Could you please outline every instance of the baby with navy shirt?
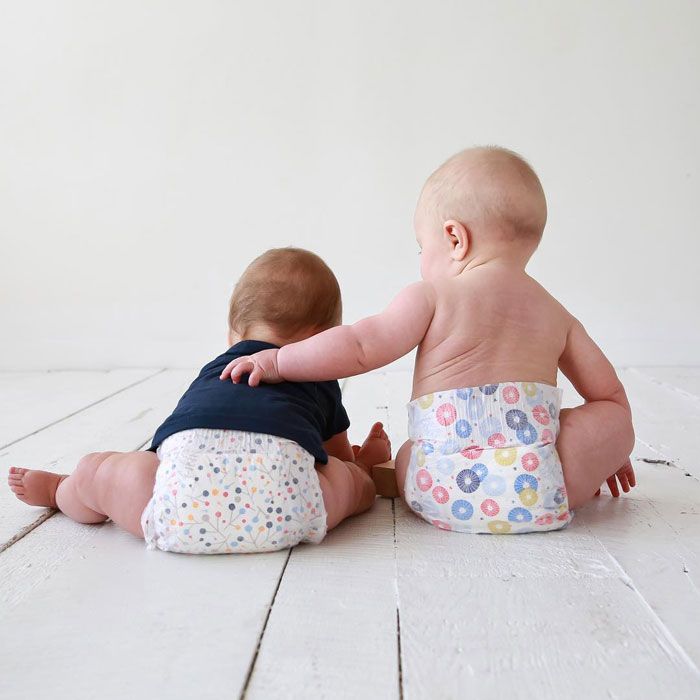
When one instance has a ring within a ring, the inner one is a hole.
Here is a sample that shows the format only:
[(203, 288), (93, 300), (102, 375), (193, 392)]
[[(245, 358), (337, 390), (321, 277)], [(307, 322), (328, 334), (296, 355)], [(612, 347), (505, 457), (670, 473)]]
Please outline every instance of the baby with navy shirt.
[(182, 553), (227, 553), (274, 551), (305, 542), (320, 543), (327, 531), (345, 519), (370, 508), (376, 495), (370, 468), (391, 458), (391, 445), (381, 423), (375, 423), (361, 448), (352, 449), (347, 436), (349, 423), (337, 381), (279, 383), (258, 389), (219, 380), (221, 373), (232, 360), (308, 338), (341, 323), (342, 307), (339, 286), (331, 269), (314, 253), (294, 248), (271, 249), (252, 262), (238, 282), (231, 297), (229, 315), (229, 349), (207, 364), (184, 394), (173, 412), (157, 430), (149, 451), (92, 453), (82, 458), (70, 476), (11, 466), (8, 482), (19, 499), (29, 504), (55, 507), (80, 523), (99, 523), (110, 519), (137, 537), (144, 538), (149, 548)]

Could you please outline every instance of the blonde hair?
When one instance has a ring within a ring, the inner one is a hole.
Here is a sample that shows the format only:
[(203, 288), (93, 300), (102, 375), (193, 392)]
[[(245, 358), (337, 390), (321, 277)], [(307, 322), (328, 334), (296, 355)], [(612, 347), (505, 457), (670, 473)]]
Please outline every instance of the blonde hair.
[(254, 260), (246, 269), (234, 288), (230, 301), (228, 322), (230, 330), (242, 336), (254, 325), (263, 324), (286, 336), (291, 336), (303, 330), (323, 330), (340, 324), (342, 320), (342, 303), (339, 285), (332, 271), (320, 257), (307, 250), (290, 247), (269, 250)]
[(489, 222), (496, 225), (511, 238), (538, 242), (542, 235), (547, 219), (546, 199), (538, 176), (526, 160), (516, 152), (497, 146), (486, 146), (467, 149), (454, 155), (433, 172), (426, 182), (420, 198), (437, 222), (441, 223), (450, 218), (455, 218), (466, 224)]

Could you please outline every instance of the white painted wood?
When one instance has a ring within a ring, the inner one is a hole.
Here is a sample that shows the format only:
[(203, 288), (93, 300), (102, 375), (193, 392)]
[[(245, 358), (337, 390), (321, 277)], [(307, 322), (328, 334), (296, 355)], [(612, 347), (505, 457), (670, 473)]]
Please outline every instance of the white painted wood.
[(78, 525), (59, 513), (0, 555), (0, 697), (6, 700), (49, 697), (59, 700), (98, 698), (105, 700), (177, 698), (236, 698), (241, 692), (287, 553), (229, 556), (189, 556), (146, 551), (143, 542), (119, 530), (111, 523), (95, 526)]
[(700, 367), (635, 367), (634, 370), (642, 374), (653, 381), (694, 399), (700, 400)]
[[(169, 370), (157, 374), (73, 416), (12, 445), (0, 452), (0, 462), (3, 466), (3, 482), (9, 466), (24, 466), (47, 469), (61, 473), (70, 473), (79, 459), (86, 453), (106, 450), (127, 451), (137, 449), (150, 438), (157, 427), (167, 416), (194, 375), (192, 370)], [(0, 489), (0, 547), (45, 516), (47, 509), (28, 506), (18, 500), (2, 482)]]
[(412, 370), (397, 370), (385, 372), (373, 372), (348, 379), (343, 391), (343, 401), (351, 420), (349, 434), (351, 441), (360, 444), (366, 436), (367, 431), (375, 421), (382, 421), (391, 440), (394, 455), (407, 438), (407, 414), (406, 405), (410, 399), (412, 386)]
[(397, 502), (397, 552), (404, 698), (416, 698), (582, 698), (698, 698), (700, 677), (694, 665), (646, 604), (629, 579), (582, 522), (575, 521), (567, 531), (523, 536), (474, 536), (443, 532), (425, 523)]
[(408, 438), (408, 420), (407, 405), (411, 399), (413, 375), (412, 370), (387, 372), (388, 414), (390, 433), (395, 450), (399, 449)]
[[(634, 456), (640, 486), (618, 501), (604, 496), (579, 510), (571, 527), (559, 533), (513, 537), (472, 536), (441, 532), (417, 518), (398, 500), (395, 544), (390, 500), (379, 500), (372, 512), (341, 525), (321, 546), (301, 546), (292, 552), (268, 620), (246, 697), (396, 697), (398, 690), (396, 586), (399, 594), (403, 689), (405, 698), (666, 698), (700, 698), (700, 482), (693, 473), (694, 392), (677, 390), (693, 372), (668, 368), (657, 377), (646, 369), (621, 371), (632, 401), (639, 440)], [(241, 694), (287, 554), (234, 557), (184, 557), (144, 551), (143, 544), (111, 525), (81, 526), (57, 514), (0, 554), (0, 698), (38, 697), (50, 690), (53, 697), (235, 697)], [(171, 409), (193, 373), (184, 372), (179, 383), (154, 377), (0, 452), (4, 466), (23, 456), (32, 465), (63, 469), (88, 450), (136, 448)], [(384, 421), (396, 450), (404, 439), (411, 372), (356, 377), (347, 382), (343, 398), (352, 422), (351, 437), (360, 443), (374, 420)], [(0, 484), (0, 531), (13, 506), (23, 506)], [(565, 406), (581, 401), (564, 380)], [(672, 460), (677, 466), (640, 460)]]
[(0, 372), (0, 450), (5, 446), (72, 414), (155, 373), (156, 369), (118, 369), (107, 371), (57, 371), (35, 372)]
[(643, 461), (643, 448), (632, 455), (638, 486), (618, 500), (602, 495), (577, 511), (576, 518), (580, 525), (585, 525), (616, 560), (654, 612), (696, 664), (700, 666), (700, 540), (700, 481), (671, 464), (650, 464)]
[(387, 409), (388, 396), (387, 392), (386, 377), (384, 373), (376, 372), (346, 379), (343, 385), (343, 403), (349, 416), (351, 424), (348, 433), (351, 443), (361, 445), (374, 422), (380, 421), (387, 425), (389, 420)]
[(390, 700), (399, 696), (398, 646), (396, 626), (396, 603), (392, 500), (379, 498), (370, 512), (344, 522), (318, 546), (299, 546), (293, 550), (272, 610), (246, 697), (251, 700), (275, 697), (296, 698), (360, 698)]
[(700, 401), (669, 386), (659, 384), (642, 373), (632, 369), (620, 370), (620, 376), (625, 386), (632, 408), (637, 439), (645, 444), (664, 458), (700, 478)]
[[(637, 487), (619, 499), (611, 499), (604, 485), (602, 496), (577, 511), (578, 524), (585, 524), (631, 578), (650, 606), (696, 664), (700, 665), (700, 509), (700, 482), (685, 469), (665, 462), (668, 458), (659, 452), (659, 444), (654, 438), (654, 426), (646, 417), (655, 413), (654, 404), (660, 394), (663, 398), (664, 423), (684, 425), (686, 399), (695, 400), (692, 392), (675, 402), (677, 384), (694, 390), (700, 373), (697, 368), (644, 368), (643, 375), (657, 385), (656, 389), (639, 380), (636, 371), (619, 371), (630, 395), (639, 396), (641, 388), (651, 390), (647, 398), (652, 404), (632, 404), (638, 436), (646, 437), (656, 450), (638, 440), (632, 457), (637, 479)], [(574, 406), (582, 401), (566, 378), (561, 377), (559, 383), (564, 390), (564, 406)]]

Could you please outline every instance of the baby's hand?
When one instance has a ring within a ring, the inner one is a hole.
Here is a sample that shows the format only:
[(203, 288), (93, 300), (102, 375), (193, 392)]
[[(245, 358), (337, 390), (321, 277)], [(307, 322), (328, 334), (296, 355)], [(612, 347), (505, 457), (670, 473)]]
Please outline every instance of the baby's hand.
[(248, 385), (254, 387), (262, 383), (279, 383), (284, 380), (279, 374), (277, 361), (278, 349), (267, 349), (251, 355), (233, 359), (226, 367), (220, 375), (221, 381), (230, 378), (233, 383), (239, 383), (243, 375), (249, 374)]
[[(618, 486), (617, 481), (619, 481), (620, 485), (625, 493), (629, 492), (632, 487), (636, 486), (636, 475), (629, 459), (617, 472), (606, 480), (608, 486), (613, 497), (616, 498), (620, 496), (620, 492)], [(600, 488), (596, 494), (596, 495), (600, 495)]]

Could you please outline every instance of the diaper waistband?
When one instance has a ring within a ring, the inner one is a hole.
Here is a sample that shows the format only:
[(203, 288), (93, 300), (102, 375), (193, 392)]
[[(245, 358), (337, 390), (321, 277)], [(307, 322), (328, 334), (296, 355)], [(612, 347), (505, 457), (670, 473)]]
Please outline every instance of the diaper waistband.
[(212, 452), (216, 454), (241, 453), (257, 453), (261, 455), (274, 455), (279, 453), (280, 448), (288, 445), (299, 447), (294, 441), (272, 435), (233, 430), (220, 429), (197, 428), (177, 432), (165, 439), (158, 449), (158, 455), (188, 452)]
[(496, 448), (519, 447), (525, 445), (541, 446), (556, 442), (559, 431), (559, 417), (562, 394), (562, 389), (544, 383), (524, 382), (504, 382), (495, 384), (436, 392), (411, 401), (408, 405), (409, 418), (408, 422), (409, 436), (414, 441), (443, 443), (443, 448), (449, 447), (449, 452), (456, 452), (469, 447)]

